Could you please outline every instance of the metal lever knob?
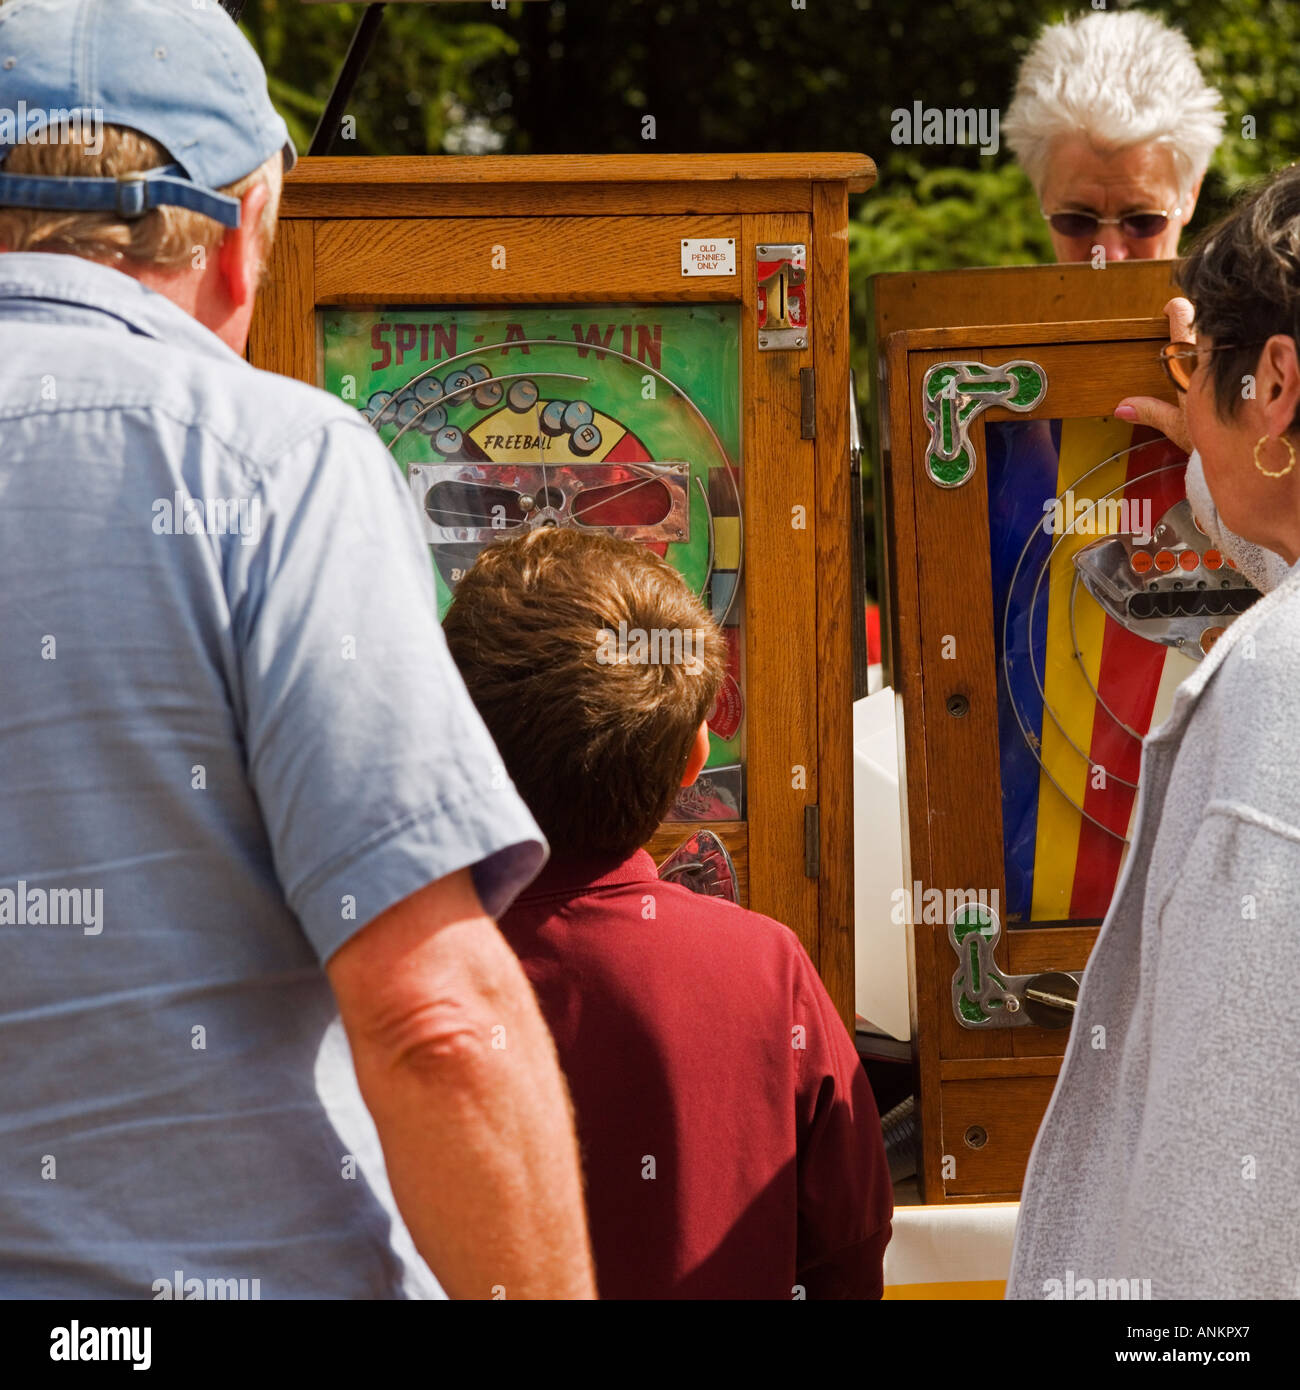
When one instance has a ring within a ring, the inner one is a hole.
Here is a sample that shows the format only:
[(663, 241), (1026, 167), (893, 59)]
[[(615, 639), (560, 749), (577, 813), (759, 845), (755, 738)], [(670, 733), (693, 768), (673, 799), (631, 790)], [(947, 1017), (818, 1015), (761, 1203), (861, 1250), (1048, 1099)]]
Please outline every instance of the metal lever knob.
[(1033, 977), (1025, 983), (1022, 996), (1025, 1011), (1035, 1026), (1047, 1028), (1062, 1028), (1070, 1026), (1076, 1008), (1080, 982), (1076, 975), (1060, 972), (1048, 972)]

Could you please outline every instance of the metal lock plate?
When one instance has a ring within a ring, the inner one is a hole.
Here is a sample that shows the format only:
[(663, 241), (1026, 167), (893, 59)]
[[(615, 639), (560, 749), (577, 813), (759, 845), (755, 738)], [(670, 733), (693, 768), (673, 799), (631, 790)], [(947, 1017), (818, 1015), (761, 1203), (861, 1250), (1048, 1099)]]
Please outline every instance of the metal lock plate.
[(809, 298), (808, 294), (806, 244), (765, 244), (757, 246), (757, 324), (759, 349), (763, 351), (806, 349), (809, 343)]

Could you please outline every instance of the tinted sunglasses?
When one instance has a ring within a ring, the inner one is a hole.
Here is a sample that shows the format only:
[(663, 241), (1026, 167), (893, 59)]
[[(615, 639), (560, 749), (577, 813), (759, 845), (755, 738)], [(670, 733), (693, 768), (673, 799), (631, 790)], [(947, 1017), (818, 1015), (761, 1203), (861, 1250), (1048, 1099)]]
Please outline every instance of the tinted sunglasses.
[(1063, 211), (1045, 215), (1049, 224), (1059, 235), (1069, 238), (1091, 238), (1102, 225), (1117, 225), (1126, 237), (1138, 240), (1152, 239), (1165, 231), (1171, 219), (1181, 212), (1180, 207), (1169, 211), (1133, 212), (1117, 218), (1101, 218), (1092, 213), (1077, 211)]
[(1197, 359), (1200, 355), (1237, 348), (1263, 345), (1259, 343), (1240, 344), (1217, 344), (1213, 347), (1199, 347), (1195, 344), (1183, 342), (1169, 342), (1160, 349), (1161, 362), (1168, 377), (1177, 390), (1185, 392), (1189, 389), (1191, 379), (1199, 364)]

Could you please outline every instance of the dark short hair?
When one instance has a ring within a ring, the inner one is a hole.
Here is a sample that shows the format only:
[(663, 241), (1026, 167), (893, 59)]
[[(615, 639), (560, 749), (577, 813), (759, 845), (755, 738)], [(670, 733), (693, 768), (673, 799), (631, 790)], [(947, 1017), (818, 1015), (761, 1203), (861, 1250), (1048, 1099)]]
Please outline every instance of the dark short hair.
[[(1194, 304), (1196, 330), (1213, 338), (1215, 345), (1233, 345), (1231, 349), (1209, 355), (1217, 413), (1225, 419), (1235, 415), (1242, 399), (1242, 378), (1256, 370), (1264, 341), (1277, 334), (1289, 335), (1300, 346), (1300, 166), (1291, 165), (1257, 187), (1223, 219), (1200, 236), (1176, 273), (1177, 282)], [(1291, 426), (1300, 427), (1300, 409)]]
[[(558, 855), (628, 855), (650, 838), (675, 798), (697, 730), (714, 703), (725, 671), (725, 644), (719, 629), (677, 570), (641, 544), (565, 528), (539, 528), (485, 548), (460, 584), (443, 626), (452, 654), (516, 786)], [(644, 659), (648, 647), (618, 642), (621, 633), (690, 634), (688, 644), (660, 638), (660, 660)]]

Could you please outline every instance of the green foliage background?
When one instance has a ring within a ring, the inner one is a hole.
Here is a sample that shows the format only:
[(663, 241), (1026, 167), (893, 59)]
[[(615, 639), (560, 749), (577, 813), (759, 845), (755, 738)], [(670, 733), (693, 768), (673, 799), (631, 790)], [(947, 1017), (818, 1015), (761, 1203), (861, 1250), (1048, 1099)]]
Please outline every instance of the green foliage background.
[[(891, 142), (891, 111), (903, 106), (1006, 108), (1020, 60), (1044, 24), (1094, 7), (1083, 0), (623, 0), (513, 0), (503, 12), (477, 3), (388, 5), (379, 39), (348, 108), (356, 123), (355, 140), (335, 142), (335, 154), (705, 152), (827, 150), (864, 151), (877, 161), (876, 187), (853, 202), (850, 234), (853, 358), (864, 399), (871, 379), (867, 361), (868, 277), (878, 272), (1051, 261), (1051, 246), (1032, 189), (1005, 149), (986, 157), (973, 147), (896, 147)], [(1111, 0), (1107, 9), (1145, 8), (1184, 30), (1206, 76), (1223, 94), (1229, 123), (1203, 189), (1189, 237), (1220, 216), (1243, 183), (1300, 158), (1300, 0)], [(272, 95), (304, 151), (363, 6), (248, 0), (243, 23), (270, 72)], [(646, 140), (645, 116), (654, 116), (654, 140)]]
[[(335, 152), (363, 155), (458, 152), (555, 153), (859, 150), (874, 156), (881, 172), (874, 190), (854, 202), (851, 242), (856, 366), (865, 380), (866, 279), (873, 272), (1050, 261), (1052, 250), (1031, 189), (1005, 150), (985, 158), (974, 148), (892, 146), (890, 111), (912, 105), (1006, 108), (1020, 59), (1043, 24), (1090, 7), (1053, 0), (805, 0), (674, 0), (512, 0), (505, 11), (476, 3), (388, 5), (380, 36), (348, 108), (357, 123), (354, 141), (336, 141)], [(1192, 234), (1222, 212), (1239, 184), (1295, 159), (1300, 146), (1300, 0), (1151, 0), (1143, 6), (1186, 31), (1207, 77), (1224, 93), (1229, 129), (1204, 187)], [(304, 4), (299, 0), (248, 0), (243, 23), (269, 70), (272, 95), (305, 150), (363, 6), (355, 4)], [(655, 117), (655, 140), (643, 139), (646, 115)], [(1254, 118), (1254, 139), (1242, 138), (1245, 117)]]

